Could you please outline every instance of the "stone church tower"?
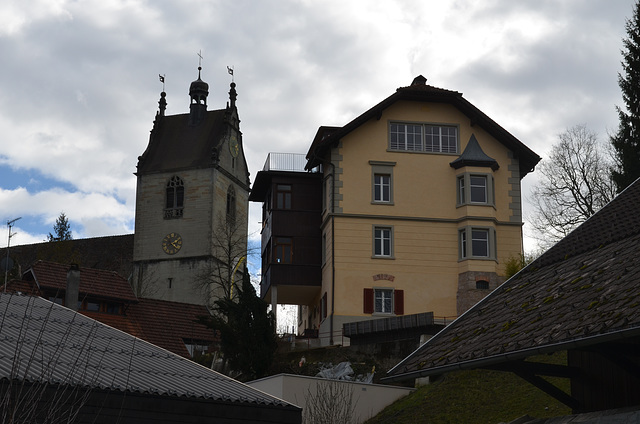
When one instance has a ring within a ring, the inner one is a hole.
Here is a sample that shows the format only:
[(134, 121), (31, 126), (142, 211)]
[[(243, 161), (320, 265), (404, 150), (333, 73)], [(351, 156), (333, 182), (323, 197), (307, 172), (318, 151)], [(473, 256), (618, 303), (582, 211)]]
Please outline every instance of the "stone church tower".
[(133, 283), (137, 296), (189, 303), (206, 304), (217, 297), (230, 294), (229, 281), (241, 281), (246, 251), (249, 180), (249, 174), (244, 155), (237, 108), (235, 83), (231, 83), (227, 108), (207, 111), (208, 84), (201, 79), (199, 66), (197, 80), (191, 83), (189, 94), (191, 100), (189, 113), (167, 116), (165, 112), (167, 106), (166, 93), (161, 93), (159, 107), (145, 152), (138, 159), (135, 223)]

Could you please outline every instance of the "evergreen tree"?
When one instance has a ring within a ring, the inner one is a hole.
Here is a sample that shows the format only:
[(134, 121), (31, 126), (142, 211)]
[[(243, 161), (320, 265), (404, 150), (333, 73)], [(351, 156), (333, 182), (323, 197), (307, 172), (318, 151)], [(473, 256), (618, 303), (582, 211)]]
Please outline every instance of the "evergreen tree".
[(202, 322), (220, 334), (222, 352), (231, 369), (241, 373), (241, 379), (246, 381), (265, 376), (272, 362), (277, 346), (277, 342), (275, 330), (276, 323), (273, 313), (267, 311), (268, 304), (257, 295), (253, 286), (250, 281), (248, 270), (245, 268), (244, 276), (241, 289), (237, 287), (236, 294), (231, 298), (221, 298), (215, 302), (215, 314), (211, 317), (201, 318)]
[(616, 133), (610, 139), (615, 152), (616, 166), (612, 171), (612, 177), (619, 193), (623, 190), (640, 176), (640, 2), (636, 2), (633, 17), (627, 20), (625, 25), (627, 36), (623, 41), (623, 73), (618, 75), (618, 83), (621, 89), (625, 108), (616, 107), (619, 117), (619, 127)]
[(49, 233), (48, 238), (48, 242), (55, 241), (72, 240), (72, 233), (70, 229), (70, 225), (66, 216), (63, 211), (56, 220), (54, 227), (54, 231), (55, 235)]

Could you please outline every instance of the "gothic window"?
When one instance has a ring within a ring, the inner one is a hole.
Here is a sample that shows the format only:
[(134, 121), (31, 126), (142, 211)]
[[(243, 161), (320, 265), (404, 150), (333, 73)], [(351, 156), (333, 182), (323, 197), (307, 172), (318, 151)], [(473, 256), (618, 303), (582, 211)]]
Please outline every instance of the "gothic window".
[(231, 223), (235, 221), (236, 209), (236, 199), (235, 190), (233, 186), (229, 186), (227, 193), (226, 210), (227, 221)]
[(172, 176), (168, 182), (166, 188), (166, 199), (164, 213), (164, 218), (166, 219), (179, 218), (183, 216), (184, 198), (184, 184), (181, 178), (177, 176)]

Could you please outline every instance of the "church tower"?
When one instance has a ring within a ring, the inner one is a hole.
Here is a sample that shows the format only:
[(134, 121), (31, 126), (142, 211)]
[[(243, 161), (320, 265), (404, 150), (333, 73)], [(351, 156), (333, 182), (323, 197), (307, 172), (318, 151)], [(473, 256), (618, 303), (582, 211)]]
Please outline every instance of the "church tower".
[(229, 99), (225, 108), (207, 111), (208, 84), (201, 79), (201, 67), (198, 67), (198, 80), (191, 83), (189, 91), (190, 101), (189, 113), (167, 116), (165, 112), (167, 107), (166, 92), (161, 93), (157, 112), (146, 150), (138, 159), (134, 246), (134, 269), (132, 281), (136, 294), (140, 297), (199, 304), (207, 304), (219, 297), (231, 295), (230, 281), (241, 282), (246, 252), (249, 182), (249, 174), (244, 154), (236, 102), (237, 95), (234, 82), (230, 84)]

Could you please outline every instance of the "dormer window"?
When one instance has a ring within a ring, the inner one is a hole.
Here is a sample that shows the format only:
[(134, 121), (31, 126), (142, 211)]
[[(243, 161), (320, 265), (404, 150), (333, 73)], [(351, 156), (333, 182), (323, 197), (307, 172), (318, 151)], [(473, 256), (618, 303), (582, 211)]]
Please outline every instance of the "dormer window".
[(166, 199), (164, 213), (164, 218), (167, 219), (179, 218), (183, 216), (184, 196), (184, 184), (181, 178), (177, 176), (171, 177), (166, 186)]

